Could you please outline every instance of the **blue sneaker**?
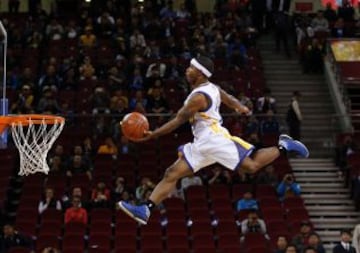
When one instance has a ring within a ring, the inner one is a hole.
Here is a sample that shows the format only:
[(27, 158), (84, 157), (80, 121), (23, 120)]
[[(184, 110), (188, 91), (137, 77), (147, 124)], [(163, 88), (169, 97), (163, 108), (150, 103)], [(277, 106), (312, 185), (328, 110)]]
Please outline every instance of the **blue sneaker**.
[(150, 212), (149, 208), (145, 205), (141, 205), (137, 206), (129, 204), (123, 201), (119, 201), (121, 202), (118, 202), (118, 205), (121, 210), (129, 216), (138, 222), (144, 225), (146, 225), (148, 220), (150, 216)]
[(295, 152), (301, 156), (301, 157), (306, 158), (309, 156), (309, 152), (307, 148), (304, 144), (299, 141), (295, 140), (289, 136), (284, 134), (283, 134), (279, 136), (279, 143), (277, 143), (288, 151), (292, 151)]

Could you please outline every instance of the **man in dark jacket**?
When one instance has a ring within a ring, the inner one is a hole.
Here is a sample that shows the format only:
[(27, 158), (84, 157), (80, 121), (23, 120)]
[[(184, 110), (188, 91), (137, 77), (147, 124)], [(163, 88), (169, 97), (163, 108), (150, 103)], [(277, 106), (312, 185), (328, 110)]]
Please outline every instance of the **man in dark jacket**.
[(5, 224), (3, 227), (3, 232), (0, 236), (0, 252), (7, 252), (10, 248), (15, 247), (23, 247), (27, 248), (31, 250), (32, 248), (32, 243), (31, 239), (23, 235), (22, 234), (15, 230), (14, 226), (11, 224)]

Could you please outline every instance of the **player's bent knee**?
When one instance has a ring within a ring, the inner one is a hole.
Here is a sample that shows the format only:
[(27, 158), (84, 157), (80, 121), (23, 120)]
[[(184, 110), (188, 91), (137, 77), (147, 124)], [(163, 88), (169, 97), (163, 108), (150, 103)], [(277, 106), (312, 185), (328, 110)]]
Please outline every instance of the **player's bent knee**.
[(167, 181), (177, 181), (181, 176), (177, 171), (176, 166), (172, 166), (174, 165), (170, 166), (170, 167), (166, 169), (163, 179)]

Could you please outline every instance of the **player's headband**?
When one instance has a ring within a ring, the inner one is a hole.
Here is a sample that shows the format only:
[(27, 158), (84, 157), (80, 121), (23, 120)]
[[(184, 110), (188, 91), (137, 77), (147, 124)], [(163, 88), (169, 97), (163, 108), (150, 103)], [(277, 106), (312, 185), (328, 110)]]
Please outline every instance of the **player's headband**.
[(207, 69), (200, 63), (194, 58), (190, 61), (191, 66), (192, 65), (205, 75), (205, 76), (209, 78), (210, 76), (211, 78), (212, 73)]

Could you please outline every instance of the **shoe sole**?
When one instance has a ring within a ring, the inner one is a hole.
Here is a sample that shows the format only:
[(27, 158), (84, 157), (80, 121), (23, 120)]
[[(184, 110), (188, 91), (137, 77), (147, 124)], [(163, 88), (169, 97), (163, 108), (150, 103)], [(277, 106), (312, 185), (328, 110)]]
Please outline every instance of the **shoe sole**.
[(141, 219), (136, 217), (123, 206), (121, 202), (118, 203), (120, 209), (126, 214), (130, 217), (138, 222), (143, 225), (145, 225), (148, 223), (146, 222), (145, 221)]
[(293, 138), (290, 136), (285, 134), (281, 134), (279, 137), (279, 139), (285, 138), (283, 139), (288, 139), (292, 140)]
[(300, 145), (305, 149), (307, 154), (305, 154), (307, 155), (303, 157), (307, 158), (309, 157), (309, 150), (307, 148), (302, 142), (295, 140), (296, 143)]

